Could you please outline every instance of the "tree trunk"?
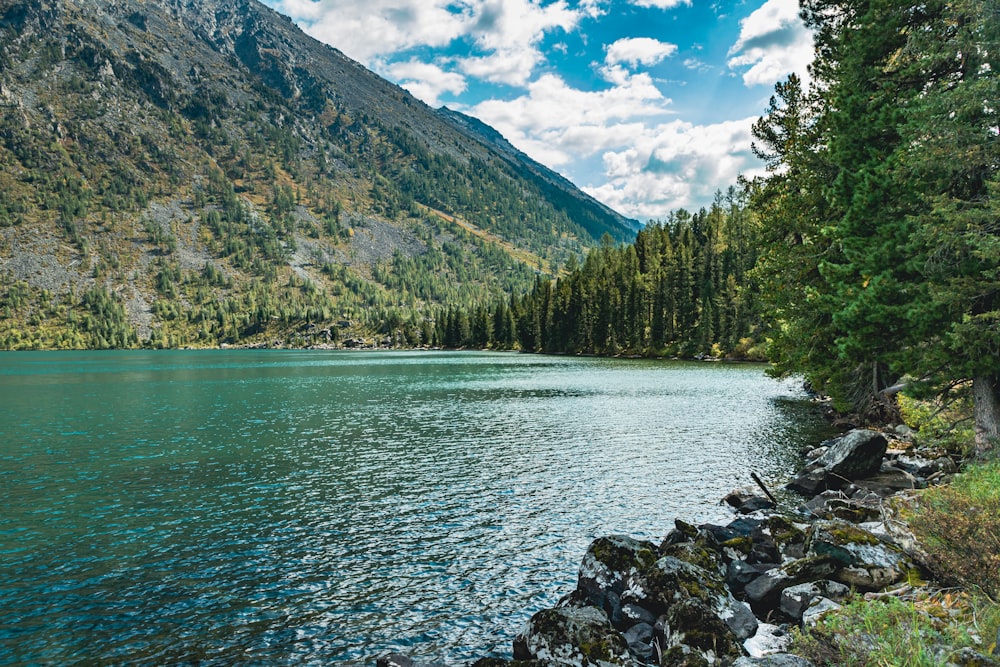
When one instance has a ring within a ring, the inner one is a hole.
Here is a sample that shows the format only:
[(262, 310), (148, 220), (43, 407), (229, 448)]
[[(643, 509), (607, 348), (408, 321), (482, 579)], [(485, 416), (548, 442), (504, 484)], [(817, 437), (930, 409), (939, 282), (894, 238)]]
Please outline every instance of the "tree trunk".
[(1000, 376), (987, 374), (974, 377), (973, 382), (975, 433), (975, 444), (977, 457), (982, 458), (991, 453), (1000, 441)]

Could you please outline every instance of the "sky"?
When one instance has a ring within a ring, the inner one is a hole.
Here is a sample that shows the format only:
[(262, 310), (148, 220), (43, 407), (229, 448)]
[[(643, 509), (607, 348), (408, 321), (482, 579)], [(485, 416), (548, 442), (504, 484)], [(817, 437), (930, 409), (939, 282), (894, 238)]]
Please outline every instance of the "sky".
[(444, 106), (474, 116), (500, 131), (518, 149), (570, 179), (577, 186), (624, 215), (644, 221), (662, 219), (679, 207), (692, 211), (711, 204), (716, 192), (735, 184), (738, 176), (763, 173), (751, 150), (751, 125), (765, 110), (776, 83), (794, 71), (804, 77), (812, 55), (812, 37), (798, 17), (798, 0), (363, 0), (263, 0), (268, 5), (293, 19), (306, 33), (334, 47), (434, 107)]

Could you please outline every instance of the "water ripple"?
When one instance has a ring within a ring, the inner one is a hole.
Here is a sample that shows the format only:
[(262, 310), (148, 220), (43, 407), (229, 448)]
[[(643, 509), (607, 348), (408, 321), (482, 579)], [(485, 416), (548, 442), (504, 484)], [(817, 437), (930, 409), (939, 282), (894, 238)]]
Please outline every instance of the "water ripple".
[(818, 437), (822, 425), (792, 384), (767, 379), (759, 367), (482, 354), (174, 353), (3, 355), (0, 374), (0, 594), (0, 663), (9, 665), (116, 662), (144, 665), (199, 662), (206, 665), (368, 663), (389, 649), (457, 664), (487, 654), (509, 657), (512, 635), (530, 615), (572, 588), (579, 559), (594, 536), (619, 532), (659, 540), (675, 515), (697, 521), (727, 519), (717, 501), (729, 489), (747, 484), (751, 468), (773, 481), (791, 471), (797, 446)]

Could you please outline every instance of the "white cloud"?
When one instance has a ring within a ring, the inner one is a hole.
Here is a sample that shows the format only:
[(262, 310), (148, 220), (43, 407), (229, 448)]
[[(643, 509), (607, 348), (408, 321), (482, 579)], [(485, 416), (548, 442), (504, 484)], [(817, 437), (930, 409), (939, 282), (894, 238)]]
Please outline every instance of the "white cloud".
[(669, 9), (683, 4), (684, 5), (691, 6), (691, 0), (633, 0), (632, 4), (640, 7), (665, 9)]
[(557, 75), (544, 75), (529, 85), (527, 94), (512, 100), (489, 100), (473, 106), (469, 112), (500, 131), (514, 144), (537, 160), (554, 168), (564, 166), (579, 158), (597, 154), (628, 141), (638, 126), (632, 124), (643, 118), (666, 116), (669, 102), (645, 73), (631, 76), (624, 84), (606, 90), (589, 92), (571, 88)]
[(576, 27), (583, 16), (583, 11), (570, 9), (564, 0), (542, 6), (538, 0), (487, 0), (478, 4), (474, 12), (475, 24), (470, 34), (477, 48), (488, 55), (459, 59), (459, 65), (465, 73), (487, 81), (517, 86), (524, 85), (543, 58), (538, 46), (546, 33), (557, 30), (568, 32)]
[(620, 39), (606, 47), (606, 64), (610, 66), (621, 64), (628, 64), (634, 69), (641, 65), (652, 66), (675, 54), (678, 49), (677, 45), (659, 41), (655, 39), (642, 37), (643, 38), (628, 38)]
[(680, 120), (644, 128), (643, 133), (635, 135), (630, 146), (606, 152), (603, 157), (607, 182), (601, 186), (584, 188), (589, 193), (622, 213), (644, 219), (666, 217), (669, 212), (678, 208), (696, 208), (711, 200), (714, 190), (735, 184), (738, 174), (753, 175), (760, 166), (750, 153), (751, 127), (756, 117), (707, 125), (696, 125)]
[(341, 50), (349, 56), (365, 64), (371, 64), (379, 56), (419, 46), (444, 47), (468, 32), (474, 20), (474, 9), (483, 3), (477, 0), (454, 2), (447, 0), (367, 0), (361, 3), (354, 0), (271, 0), (270, 4), (282, 13), (301, 23), (306, 31), (314, 37)]
[(403, 51), (417, 47), (444, 48), (459, 40), (466, 40), (474, 49), (473, 54), (455, 61), (462, 72), (486, 81), (511, 85), (524, 85), (544, 58), (538, 48), (545, 35), (558, 30), (573, 31), (584, 17), (596, 18), (604, 13), (603, 0), (585, 0), (572, 8), (566, 0), (551, 2), (543, 0), (365, 0), (269, 0), (274, 7), (302, 24), (308, 33), (366, 65), (373, 66)]
[(813, 37), (800, 19), (798, 0), (767, 0), (762, 6), (741, 21), (741, 30), (738, 41), (730, 48), (728, 66), (732, 69), (750, 67), (743, 74), (743, 81), (747, 86), (760, 85), (772, 85), (794, 71), (804, 78), (807, 74), (806, 66), (813, 60)]
[(413, 60), (405, 62), (395, 63), (386, 67), (389, 74), (404, 88), (427, 104), (433, 107), (441, 106), (440, 96), (445, 93), (459, 95), (467, 89), (466, 79), (458, 73), (446, 71), (437, 65)]
[(503, 133), (513, 143), (535, 159), (572, 176), (573, 167), (579, 162), (602, 156), (603, 172), (597, 180), (604, 183), (584, 188), (587, 192), (624, 214), (642, 219), (663, 218), (678, 207), (696, 208), (711, 200), (715, 190), (735, 183), (739, 173), (753, 175), (760, 165), (750, 152), (752, 117), (707, 125), (698, 125), (676, 119), (668, 120), (670, 103), (646, 74), (629, 76), (624, 83), (603, 91), (589, 92), (572, 88), (556, 75), (545, 75), (529, 86), (528, 94), (510, 101), (490, 100), (467, 110)]

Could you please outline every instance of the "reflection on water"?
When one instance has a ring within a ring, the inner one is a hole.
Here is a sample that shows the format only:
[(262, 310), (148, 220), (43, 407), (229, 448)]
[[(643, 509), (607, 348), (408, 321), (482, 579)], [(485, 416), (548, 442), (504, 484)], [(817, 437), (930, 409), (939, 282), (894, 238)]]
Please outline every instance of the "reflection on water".
[(390, 649), (457, 663), (488, 654), (509, 656), (512, 637), (534, 610), (551, 605), (573, 586), (579, 561), (592, 538), (615, 532), (658, 540), (678, 516), (694, 522), (729, 519), (717, 502), (729, 489), (750, 484), (751, 469), (775, 483), (794, 469), (798, 447), (825, 437), (825, 426), (795, 386), (766, 378), (760, 366), (565, 358), (483, 353), (210, 352), (0, 353), (0, 664), (98, 662), (223, 664), (365, 662)]

